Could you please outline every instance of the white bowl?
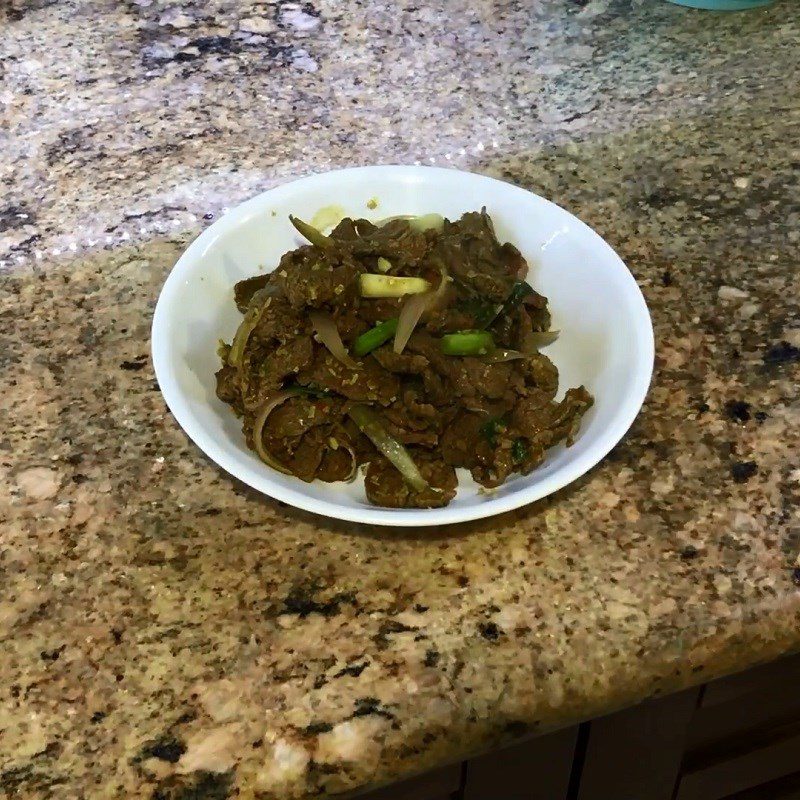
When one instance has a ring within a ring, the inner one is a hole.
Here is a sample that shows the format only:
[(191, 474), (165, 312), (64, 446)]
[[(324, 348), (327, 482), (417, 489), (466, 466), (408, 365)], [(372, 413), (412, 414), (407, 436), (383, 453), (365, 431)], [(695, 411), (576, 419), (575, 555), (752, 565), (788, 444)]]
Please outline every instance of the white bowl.
[[(403, 166), (374, 166), (317, 174), (276, 187), (238, 206), (202, 233), (186, 250), (166, 280), (155, 311), (152, 330), (152, 352), (157, 379), (169, 408), (190, 438), (222, 468), (259, 491), (297, 507), (336, 518), (374, 524), (416, 526), (451, 523), (489, 516), (533, 502), (569, 484), (601, 460), (622, 437), (639, 411), (651, 379), (654, 352), (652, 325), (643, 296), (624, 263), (601, 237), (568, 212), (537, 195), (489, 177), (446, 169)], [(319, 209), (337, 203), (350, 216), (377, 220), (393, 215), (437, 212), (451, 219), (486, 205), (500, 239), (515, 243), (531, 265), (529, 280), (535, 288), (549, 298), (554, 328), (562, 330), (559, 339), (545, 350), (560, 371), (560, 396), (567, 388), (584, 384), (596, 400), (584, 419), (573, 447), (553, 447), (540, 467), (527, 476), (514, 476), (492, 493), (483, 491), (461, 470), (457, 497), (445, 508), (396, 510), (374, 506), (367, 501), (361, 479), (353, 483), (306, 483), (268, 468), (246, 446), (238, 418), (215, 396), (216, 347), (220, 337), (229, 342), (242, 316), (234, 306), (232, 287), (237, 280), (274, 268), (282, 254), (301, 243), (287, 216), (291, 213), (309, 221)], [(373, 210), (367, 205), (374, 197), (379, 203)]]

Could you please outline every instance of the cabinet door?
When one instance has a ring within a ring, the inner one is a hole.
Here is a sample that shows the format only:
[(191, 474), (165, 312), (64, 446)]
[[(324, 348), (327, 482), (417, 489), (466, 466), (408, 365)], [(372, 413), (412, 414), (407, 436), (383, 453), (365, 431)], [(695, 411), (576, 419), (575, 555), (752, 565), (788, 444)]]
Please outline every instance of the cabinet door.
[(671, 800), (679, 773), (689, 723), (698, 702), (700, 689), (693, 689), (649, 702), (594, 720), (590, 724), (577, 800)]
[(752, 749), (748, 752), (722, 762), (712, 762), (698, 766), (682, 776), (676, 800), (722, 800), (732, 794), (772, 781), (795, 771), (800, 762), (800, 735), (779, 740), (765, 746)]
[(460, 788), (462, 768), (462, 764), (453, 764), (385, 787), (354, 795), (349, 795), (355, 800), (398, 800), (449, 800), (457, 794)]
[(569, 784), (578, 728), (574, 727), (528, 740), (466, 762), (466, 779), (463, 800), (565, 800)]

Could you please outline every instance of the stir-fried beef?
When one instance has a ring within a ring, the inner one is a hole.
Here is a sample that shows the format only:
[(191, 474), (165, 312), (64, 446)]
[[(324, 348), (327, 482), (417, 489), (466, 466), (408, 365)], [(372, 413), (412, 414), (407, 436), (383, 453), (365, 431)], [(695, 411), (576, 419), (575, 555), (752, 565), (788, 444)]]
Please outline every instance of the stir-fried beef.
[(498, 242), (490, 217), (484, 211), (467, 213), (454, 222), (432, 217), (394, 219), (380, 226), (364, 220), (345, 219), (327, 236), (296, 219), (292, 223), (311, 242), (285, 254), (274, 272), (238, 282), (234, 290), (236, 306), (245, 317), (231, 344), (219, 346), (223, 364), (217, 375), (217, 395), (241, 417), (247, 442), (269, 465), (305, 480), (350, 480), (359, 465), (366, 464), (365, 488), (370, 502), (391, 507), (434, 507), (446, 505), (456, 494), (456, 468), (465, 468), (485, 487), (497, 487), (514, 474), (527, 474), (543, 461), (547, 449), (561, 442), (570, 445), (593, 398), (584, 388), (570, 389), (557, 403), (558, 370), (539, 348), (552, 340), (547, 300), (524, 281), (529, 267), (515, 246)]

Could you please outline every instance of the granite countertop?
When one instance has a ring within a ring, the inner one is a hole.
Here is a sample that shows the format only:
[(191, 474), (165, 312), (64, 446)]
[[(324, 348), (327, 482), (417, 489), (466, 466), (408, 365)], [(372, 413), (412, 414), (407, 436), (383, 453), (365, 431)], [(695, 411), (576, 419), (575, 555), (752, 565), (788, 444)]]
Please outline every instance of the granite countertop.
[[(0, 359), (4, 385), (0, 406), (0, 786), (12, 798), (285, 798), (328, 795), (383, 782), (482, 751), (523, 732), (545, 731), (800, 649), (800, 451), (798, 265), (800, 258), (800, 100), (793, 77), (800, 72), (800, 26), (787, 0), (763, 12), (712, 16), (663, 3), (610, 1), (401, 3), (359, 2), (61, 2), (9, 0), (0, 32)], [(433, 531), (380, 530), (313, 517), (256, 494), (217, 469), (183, 434), (162, 403), (149, 360), (149, 324), (159, 288), (183, 246), (224, 208), (288, 177), (317, 169), (373, 162), (438, 163), (500, 176), (552, 198), (597, 228), (630, 264), (652, 311), (658, 349), (654, 381), (643, 410), (626, 438), (589, 474), (546, 501), (489, 520)]]

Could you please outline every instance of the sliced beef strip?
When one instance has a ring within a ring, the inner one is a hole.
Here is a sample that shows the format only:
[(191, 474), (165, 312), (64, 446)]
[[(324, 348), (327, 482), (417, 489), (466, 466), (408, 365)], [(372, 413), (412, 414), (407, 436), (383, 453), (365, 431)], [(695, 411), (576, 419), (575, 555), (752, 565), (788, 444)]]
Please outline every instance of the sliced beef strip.
[(280, 459), (294, 475), (307, 482), (314, 480), (328, 446), (327, 442), (329, 429), (325, 426), (313, 430), (300, 438), (299, 442), (288, 457), (284, 457)]
[(517, 363), (525, 381), (527, 387), (540, 389), (548, 393), (552, 399), (558, 390), (558, 370), (551, 360), (539, 352), (534, 356), (511, 363)]
[(237, 409), (237, 413), (241, 413), (241, 397), (238, 376), (238, 372), (236, 368), (226, 364), (220, 370), (215, 373), (216, 381), (216, 393), (218, 398), (224, 402), (229, 403)]
[(432, 251), (432, 257), (444, 265), (449, 274), (473, 289), (476, 293), (495, 302), (502, 302), (508, 295), (517, 277), (527, 272), (527, 265), (518, 250), (510, 244), (500, 244), (495, 236), (491, 221), (486, 212), (472, 212), (463, 215), (457, 222), (446, 223)]
[(549, 392), (535, 388), (528, 391), (525, 396), (521, 397), (511, 413), (511, 418), (514, 424), (521, 432), (525, 436), (530, 439), (535, 438), (539, 433), (548, 429), (552, 418), (552, 411), (555, 406), (552, 402)]
[(457, 467), (464, 467), (470, 469), (480, 464), (482, 459), (490, 458), (491, 447), (481, 430), (488, 417), (481, 414), (460, 411), (450, 424), (443, 430), (440, 442), (440, 447), (443, 459), (447, 464)]
[(395, 400), (400, 390), (400, 382), (396, 376), (382, 369), (378, 363), (370, 358), (361, 359), (359, 370), (350, 369), (337, 360), (325, 348), (319, 348), (312, 364), (297, 375), (297, 381), (302, 385), (328, 389), (356, 402), (375, 402), (385, 405)]
[(345, 481), (349, 478), (352, 471), (352, 456), (344, 447), (340, 446), (336, 449), (329, 448), (325, 450), (317, 470), (315, 477), (320, 480), (327, 482)]
[(309, 337), (298, 337), (274, 348), (252, 347), (248, 346), (245, 350), (240, 381), (243, 405), (248, 409), (255, 409), (271, 395), (280, 390), (285, 380), (296, 375), (312, 363), (314, 348), (312, 341)]
[[(343, 401), (332, 398), (313, 399), (300, 396), (285, 401), (270, 414), (263, 432), (265, 446), (268, 452), (304, 481), (310, 481), (316, 478), (326, 481), (345, 480), (352, 470), (352, 460), (347, 448), (350, 444), (348, 433), (341, 427)], [(247, 444), (252, 445), (252, 422), (250, 421)]]
[(355, 308), (357, 315), (370, 327), (385, 321), (399, 316), (402, 306), (402, 302), (403, 298), (366, 298), (359, 300)]
[(474, 480), (487, 488), (494, 488), (502, 484), (513, 473), (517, 471), (512, 452), (513, 441), (503, 437), (492, 450), (489, 458), (484, 459), (470, 470)]
[(431, 314), (425, 322), (425, 328), (428, 332), (439, 335), (473, 329), (476, 325), (475, 315), (467, 310), (454, 307), (448, 308), (444, 308)]
[(592, 396), (584, 387), (580, 387), (568, 389), (563, 400), (558, 405), (558, 411), (554, 416), (550, 430), (551, 434), (550, 442), (551, 446), (564, 439), (567, 446), (571, 445), (579, 428), (583, 414), (593, 405), (594, 400)]
[(407, 221), (399, 219), (390, 221), (379, 227), (364, 219), (345, 219), (330, 233), (333, 238), (347, 243), (349, 251), (359, 258), (370, 257), (383, 257), (391, 261), (393, 274), (402, 274), (420, 265), (429, 248), (428, 240), (424, 233), (413, 231)]
[(437, 445), (441, 428), (441, 422), (440, 415), (433, 405), (420, 400), (418, 392), (411, 388), (403, 389), (402, 396), (393, 403), (382, 410), (382, 418), (388, 433), (402, 443), (406, 445), (417, 444), (432, 448)]
[(546, 448), (565, 438), (569, 444), (580, 423), (581, 417), (594, 401), (584, 387), (568, 389), (562, 402), (543, 402), (543, 394), (531, 394), (521, 399), (512, 412), (512, 419), (516, 428), (525, 438)]
[(471, 398), (487, 398), (493, 400), (506, 399), (513, 403), (516, 394), (524, 390), (524, 380), (512, 362), (489, 364), (478, 358), (466, 357), (455, 358), (443, 355), (438, 341), (427, 334), (421, 332), (413, 334), (408, 345), (408, 349), (427, 358), (435, 372), (445, 379), (451, 390), (450, 397), (459, 397), (463, 404), (468, 406)]
[(376, 454), (369, 464), (365, 478), (365, 488), (368, 499), (375, 504), (395, 508), (432, 508), (447, 505), (456, 494), (457, 480), (454, 469), (440, 460), (428, 456), (425, 452), (415, 448), (409, 448), (409, 452), (423, 476), (429, 483), (429, 487), (418, 493), (407, 484), (399, 471), (384, 457)]
[(247, 311), (250, 302), (256, 292), (267, 286), (270, 281), (270, 274), (264, 274), (256, 276), (237, 282), (234, 287), (234, 300), (239, 311), (243, 314)]
[(419, 355), (406, 352), (400, 354), (394, 353), (391, 342), (373, 351), (371, 355), (382, 367), (390, 372), (398, 374), (415, 375), (422, 375), (429, 366), (429, 362), (423, 355)]
[(292, 307), (287, 298), (280, 296), (274, 296), (267, 299), (259, 321), (251, 335), (251, 339), (255, 342), (269, 343), (273, 340), (284, 342), (302, 335), (308, 335), (312, 329), (307, 316), (300, 313)]
[(532, 319), (526, 308), (521, 306), (511, 314), (500, 318), (492, 325), (491, 329), (495, 342), (498, 346), (517, 350), (528, 353), (536, 350), (533, 340), (534, 326)]
[(546, 331), (550, 329), (551, 325), (551, 316), (548, 307), (548, 301), (546, 297), (534, 291), (524, 297), (523, 306), (529, 317), (534, 331)]
[(343, 401), (335, 398), (313, 398), (300, 395), (288, 399), (275, 408), (270, 414), (265, 425), (265, 435), (270, 438), (277, 439), (297, 439), (314, 428), (331, 425), (341, 417)]
[(292, 308), (299, 310), (307, 307), (320, 308), (330, 305), (349, 305), (358, 294), (358, 275), (362, 270), (353, 260), (346, 256), (338, 256), (323, 252), (312, 246), (305, 246), (284, 255), (278, 267), (273, 274), (273, 278), (282, 295), (286, 297)]

